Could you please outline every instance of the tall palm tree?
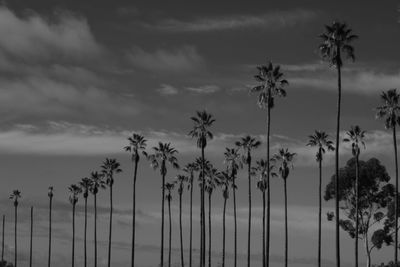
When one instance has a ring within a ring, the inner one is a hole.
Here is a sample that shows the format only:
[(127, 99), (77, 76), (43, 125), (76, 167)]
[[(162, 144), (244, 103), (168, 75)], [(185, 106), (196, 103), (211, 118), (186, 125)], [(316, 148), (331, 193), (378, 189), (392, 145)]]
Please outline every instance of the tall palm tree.
[(15, 211), (14, 215), (15, 219), (14, 224), (14, 250), (15, 248), (14, 255), (14, 267), (17, 267), (17, 256), (18, 252), (17, 245), (17, 223), (18, 219), (17, 214), (17, 210), (19, 202), (19, 200), (21, 197), (21, 192), (18, 190), (13, 190), (9, 197), (13, 202), (14, 206), (14, 211)]
[(236, 267), (237, 265), (237, 224), (236, 203), (236, 188), (237, 190), (236, 182), (236, 178), (238, 170), (241, 166), (240, 154), (238, 153), (238, 149), (232, 148), (226, 148), (224, 155), (225, 157), (224, 162), (227, 166), (227, 170), (228, 170), (231, 176), (232, 184), (233, 195), (234, 209), (234, 266)]
[(172, 191), (174, 189), (175, 183), (173, 182), (169, 182), (165, 184), (165, 188), (167, 191), (166, 198), (168, 202), (169, 223), (169, 252), (168, 263), (168, 267), (171, 267), (171, 252), (172, 234), (172, 228), (171, 209)]
[(262, 195), (263, 210), (262, 221), (263, 221), (262, 226), (262, 247), (263, 251), (262, 258), (263, 266), (265, 266), (266, 260), (266, 248), (265, 250), (266, 242), (266, 235), (265, 231), (266, 227), (265, 217), (266, 209), (266, 191), (269, 185), (267, 180), (268, 168), (270, 169), (269, 173), (270, 177), (276, 177), (276, 173), (273, 171), (274, 167), (273, 163), (267, 164), (266, 160), (260, 159), (262, 160), (256, 161), (255, 167), (252, 168), (252, 175), (255, 175), (259, 177), (258, 181), (257, 182), (257, 188), (261, 191)]
[(288, 230), (287, 209), (287, 179), (289, 175), (290, 169), (290, 167), (293, 167), (292, 162), (296, 153), (292, 153), (287, 149), (282, 148), (278, 152), (278, 153), (273, 156), (273, 160), (278, 166), (279, 164), (279, 168), (278, 170), (280, 175), (284, 182), (284, 187), (285, 209), (285, 267), (289, 266), (288, 265)]
[(187, 173), (188, 177), (188, 186), (190, 190), (190, 220), (189, 247), (189, 267), (192, 267), (192, 235), (193, 231), (192, 227), (193, 217), (192, 219), (193, 212), (192, 214), (193, 202), (193, 188), (194, 172), (198, 170), (198, 166), (194, 163), (189, 163), (184, 167), (183, 171)]
[[(338, 88), (337, 109), (336, 132), (335, 168), (336, 181), (335, 184), (336, 189), (335, 192), (338, 192), (339, 184), (339, 141), (340, 125), (341, 103), (341, 69), (343, 65), (343, 56), (354, 61), (355, 59), (354, 49), (351, 43), (359, 37), (353, 34), (351, 30), (346, 23), (334, 22), (330, 25), (325, 25), (325, 31), (320, 37), (322, 42), (319, 46), (320, 53), (323, 60), (327, 61), (330, 65), (336, 68), (338, 77)], [(340, 233), (339, 224), (340, 220), (339, 215), (339, 202), (340, 196), (335, 194), (336, 242), (336, 257), (337, 267), (340, 267)]]
[(136, 184), (137, 176), (138, 164), (140, 160), (140, 154), (142, 153), (146, 156), (145, 150), (147, 141), (141, 134), (133, 133), (131, 137), (128, 137), (129, 145), (124, 147), (124, 150), (131, 153), (131, 159), (134, 165), (133, 178), (133, 201), (132, 224), (132, 240), (131, 263), (131, 267), (134, 267), (135, 259), (135, 238), (136, 216)]
[(222, 171), (224, 172), (221, 172), (219, 177), (220, 183), (218, 184), (222, 187), (223, 199), (224, 197), (223, 214), (223, 236), (222, 240), (223, 244), (222, 251), (222, 267), (225, 267), (225, 249), (226, 229), (225, 231), (226, 223), (226, 206), (227, 200), (229, 197), (229, 188), (231, 185), (231, 175), (226, 171)]
[[(399, 244), (398, 243), (398, 216), (399, 218), (398, 209), (398, 192), (399, 188), (398, 181), (398, 158), (397, 151), (396, 128), (397, 123), (400, 125), (400, 119), (399, 115), (400, 107), (399, 103), (400, 95), (396, 89), (392, 89), (382, 92), (380, 97), (382, 104), (381, 106), (377, 107), (377, 111), (376, 118), (385, 118), (385, 129), (392, 129), (394, 150), (395, 168), (395, 176), (396, 174), (395, 185), (396, 190), (395, 193), (395, 198), (394, 202), (395, 208), (395, 240), (394, 244)], [(397, 263), (398, 261), (398, 247), (395, 245), (394, 248), (394, 262)]]
[[(201, 154), (202, 162), (205, 163), (205, 153), (204, 151), (207, 145), (207, 140), (212, 139), (213, 135), (209, 129), (215, 121), (213, 118), (212, 114), (210, 114), (205, 111), (197, 111), (196, 116), (191, 118), (194, 124), (193, 129), (189, 133), (190, 136), (197, 139), (197, 147), (201, 149)], [(205, 206), (204, 208), (205, 200), (205, 184), (204, 180), (205, 178), (205, 174), (204, 163), (201, 167), (202, 186), (201, 191), (201, 220), (200, 257), (200, 267), (205, 267)]]
[(52, 201), (54, 194), (54, 190), (53, 186), (51, 186), (48, 188), (49, 206), (49, 236), (48, 253), (48, 267), (52, 266), (51, 265), (51, 249), (52, 243), (51, 245), (52, 237)]
[(159, 142), (157, 147), (153, 147), (153, 154), (147, 156), (150, 163), (154, 170), (159, 169), (162, 177), (162, 202), (161, 206), (162, 212), (161, 233), (160, 262), (160, 267), (163, 267), (164, 261), (164, 215), (165, 183), (165, 179), (167, 172), (167, 164), (170, 164), (173, 168), (177, 169), (179, 168), (178, 161), (175, 155), (179, 152), (176, 149), (172, 147), (170, 143), (165, 143)]
[(84, 177), (79, 183), (79, 184), (83, 192), (84, 202), (85, 202), (84, 205), (84, 267), (87, 267), (87, 201), (89, 194), (89, 192), (92, 186), (92, 181), (90, 178)]
[[(267, 164), (267, 169), (269, 169), (270, 159), (270, 136), (271, 114), (271, 110), (274, 106), (274, 100), (276, 96), (285, 97), (287, 92), (283, 89), (290, 83), (284, 78), (284, 74), (282, 73), (279, 65), (274, 66), (272, 62), (270, 62), (266, 65), (257, 66), (258, 74), (254, 76), (257, 82), (261, 83), (253, 88), (252, 87), (250, 91), (258, 94), (258, 104), (260, 108), (267, 110), (267, 156), (266, 160)], [(266, 258), (264, 265), (265, 266), (269, 267), (270, 243), (270, 188), (268, 185), (267, 190), (267, 223)], [(269, 184), (270, 177), (268, 172), (267, 175), (267, 184)]]
[(74, 267), (75, 263), (75, 213), (76, 205), (78, 201), (78, 195), (83, 192), (82, 191), (81, 187), (75, 184), (73, 184), (69, 186), (68, 189), (70, 193), (69, 200), (72, 205), (72, 262), (72, 267)]
[(111, 248), (112, 230), (112, 226), (113, 204), (113, 193), (114, 175), (122, 172), (122, 169), (120, 168), (120, 164), (116, 159), (112, 159), (106, 158), (101, 167), (102, 171), (101, 171), (106, 180), (106, 183), (109, 188), (110, 196), (109, 194), (110, 200), (110, 209), (109, 226), (109, 230), (108, 251), (108, 265), (106, 266), (110, 267), (111, 263)]
[(91, 180), (91, 184), (90, 191), (94, 197), (94, 266), (97, 267), (97, 195), (100, 189), (104, 189), (106, 188), (106, 184), (104, 180), (104, 176), (103, 174), (96, 171), (95, 172), (91, 172), (90, 178)]
[(176, 180), (179, 186), (178, 188), (179, 200), (179, 218), (180, 238), (180, 243), (181, 261), (181, 267), (184, 267), (184, 263), (183, 244), (183, 240), (182, 221), (182, 197), (185, 183), (188, 181), (188, 177), (180, 174), (181, 175), (177, 175)]
[(33, 250), (32, 252), (33, 246), (33, 208), (31, 205), (30, 214), (30, 245), (29, 262), (29, 266), (32, 267), (32, 260)]
[(321, 233), (322, 211), (322, 165), (323, 155), (326, 151), (326, 150), (330, 151), (334, 151), (334, 147), (332, 141), (328, 139), (329, 137), (325, 132), (316, 130), (314, 134), (309, 136), (309, 140), (307, 144), (308, 146), (317, 147), (316, 161), (318, 162), (319, 166), (319, 200), (318, 233), (318, 267), (321, 267)]
[(355, 237), (355, 267), (358, 267), (358, 245), (359, 223), (359, 161), (360, 149), (360, 145), (365, 148), (365, 144), (364, 140), (365, 136), (365, 131), (361, 130), (361, 128), (357, 125), (355, 126), (351, 126), (350, 130), (346, 132), (346, 137), (342, 141), (351, 143), (352, 147), (352, 154), (356, 161), (356, 176), (354, 188), (355, 188), (356, 208), (355, 212), (356, 216)]
[(251, 245), (251, 182), (252, 158), (251, 154), (252, 150), (258, 148), (261, 144), (261, 142), (252, 137), (248, 135), (249, 136), (242, 137), (240, 141), (238, 141), (235, 143), (238, 147), (243, 149), (243, 161), (246, 165), (247, 163), (248, 171), (248, 199), (249, 205), (248, 226), (248, 239), (247, 262), (247, 266), (250, 267)]

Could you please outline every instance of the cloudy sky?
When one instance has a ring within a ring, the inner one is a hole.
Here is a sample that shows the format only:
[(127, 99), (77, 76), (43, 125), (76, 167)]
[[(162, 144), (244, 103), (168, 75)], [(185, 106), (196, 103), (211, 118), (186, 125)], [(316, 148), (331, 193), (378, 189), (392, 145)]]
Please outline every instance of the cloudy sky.
[[(128, 155), (122, 149), (131, 132), (140, 132), (148, 138), (149, 150), (157, 141), (171, 142), (179, 151), (179, 161), (183, 165), (199, 155), (194, 141), (186, 136), (192, 125), (189, 118), (198, 110), (207, 110), (215, 116), (214, 139), (207, 148), (206, 155), (217, 167), (222, 167), (224, 150), (246, 133), (265, 141), (266, 112), (257, 108), (255, 96), (247, 91), (254, 83), (255, 66), (271, 61), (281, 65), (289, 84), (287, 98), (277, 100), (272, 115), (272, 152), (285, 145), (298, 154), (294, 169), (288, 181), (289, 199), (290, 257), (295, 267), (314, 267), (317, 245), (317, 173), (314, 151), (306, 147), (307, 136), (317, 129), (322, 129), (333, 135), (335, 127), (336, 89), (335, 71), (319, 60), (317, 48), (323, 25), (337, 19), (346, 21), (361, 38), (355, 43), (357, 61), (346, 64), (343, 73), (343, 130), (356, 123), (368, 131), (366, 151), (362, 151), (362, 158), (378, 157), (393, 176), (391, 136), (374, 117), (374, 109), (379, 103), (379, 92), (400, 85), (400, 54), (396, 53), (400, 42), (399, 3), (394, 0), (379, 2), (370, 0), (338, 1), (232, 1), (149, 1), (5, 0), (0, 3), (0, 148), (2, 182), (0, 203), (2, 213), (6, 214), (6, 258), (12, 258), (12, 204), (7, 198), (12, 189), (20, 188), (23, 196), (20, 207), (20, 251), (22, 263), (27, 264), (29, 207), (35, 206), (35, 260), (37, 265), (46, 261), (47, 251), (40, 248), (47, 243), (47, 186), (55, 186), (54, 262), (60, 267), (69, 265), (71, 216), (66, 187), (97, 169), (105, 157), (115, 157), (121, 162), (124, 172), (116, 178), (114, 266), (125, 266), (129, 260), (132, 167)], [(138, 185), (138, 232), (137, 239), (138, 263), (141, 267), (154, 266), (158, 258), (160, 207), (160, 176), (143, 161), (140, 166)], [(283, 182), (277, 179), (272, 182), (272, 258), (278, 265), (283, 255)], [(261, 243), (260, 238), (261, 199), (254, 182), (254, 226), (252, 250), (255, 262), (260, 260)], [(214, 262), (219, 262), (222, 195), (217, 190), (213, 196), (214, 228)], [(239, 239), (245, 239), (247, 210), (245, 173), (239, 173)], [(108, 194), (103, 191), (100, 195), (100, 254), (101, 262), (105, 265)], [(324, 221), (323, 227), (324, 259), (328, 267), (334, 260), (334, 229), (332, 224)], [(344, 263), (352, 264), (352, 241), (342, 232)], [(80, 205), (78, 217), (78, 261), (82, 263), (82, 209)], [(333, 173), (333, 156), (328, 154), (325, 161), (324, 185)], [(374, 263), (385, 261), (392, 252), (385, 248), (373, 254)], [(342, 147), (341, 162), (346, 162), (351, 155), (348, 147)], [(232, 252), (232, 223), (228, 227), (228, 251)], [(244, 260), (246, 242), (239, 242), (240, 259)], [(266, 154), (265, 145), (256, 152), (257, 158)], [(184, 204), (184, 221), (188, 222), (188, 207)], [(228, 222), (232, 221), (232, 206), (229, 202)], [(332, 203), (324, 203), (326, 212), (332, 209)], [(179, 247), (176, 237), (172, 242), (175, 249)], [(171, 171), (167, 178), (172, 179), (176, 172)], [(179, 262), (176, 252), (173, 261)], [(173, 213), (178, 212), (174, 202)]]

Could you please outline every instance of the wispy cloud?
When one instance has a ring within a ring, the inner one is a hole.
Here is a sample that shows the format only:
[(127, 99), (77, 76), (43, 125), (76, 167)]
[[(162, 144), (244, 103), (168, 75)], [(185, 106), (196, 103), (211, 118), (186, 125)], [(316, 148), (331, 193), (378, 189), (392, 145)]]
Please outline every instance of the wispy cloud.
[(201, 94), (209, 94), (214, 93), (220, 90), (221, 88), (219, 86), (215, 85), (203, 85), (205, 86), (193, 87), (187, 87), (186, 90), (196, 93)]
[(167, 84), (162, 84), (160, 88), (157, 89), (158, 92), (163, 95), (174, 95), (178, 94), (178, 92), (179, 90), (175, 87), (171, 85)]
[(146, 25), (147, 27), (154, 28), (165, 31), (184, 32), (201, 32), (210, 31), (229, 30), (252, 27), (273, 30), (279, 29), (284, 27), (293, 26), (299, 23), (312, 20), (317, 16), (317, 13), (313, 11), (301, 9), (296, 10), (282, 11), (275, 11), (260, 15), (241, 15), (220, 17), (208, 18), (199, 18), (192, 20), (185, 21), (171, 18), (163, 20), (154, 25)]

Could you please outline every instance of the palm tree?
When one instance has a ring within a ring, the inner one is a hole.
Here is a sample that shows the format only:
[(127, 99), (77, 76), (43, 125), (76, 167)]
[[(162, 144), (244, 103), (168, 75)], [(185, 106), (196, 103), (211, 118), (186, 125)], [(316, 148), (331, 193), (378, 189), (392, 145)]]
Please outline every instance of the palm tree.
[(14, 230), (14, 250), (15, 248), (14, 255), (14, 267), (17, 267), (17, 255), (18, 251), (17, 246), (17, 218), (18, 220), (17, 214), (17, 210), (19, 202), (18, 201), (21, 197), (21, 192), (18, 190), (13, 190), (13, 191), (9, 197), (13, 202), (14, 206), (15, 213)]
[[(201, 149), (201, 154), (202, 162), (204, 163), (205, 159), (204, 151), (207, 145), (207, 140), (213, 138), (213, 135), (209, 129), (215, 121), (213, 118), (213, 116), (205, 111), (196, 111), (196, 117), (190, 117), (194, 124), (193, 129), (189, 133), (190, 136), (197, 139), (197, 147)], [(201, 244), (200, 249), (200, 267), (205, 267), (205, 206), (204, 208), (205, 200), (205, 183), (204, 181), (205, 177), (205, 173), (204, 164), (201, 167), (202, 186), (201, 191), (201, 236), (200, 240)]]
[(291, 166), (293, 168), (292, 162), (296, 153), (291, 153), (286, 149), (283, 148), (278, 151), (278, 153), (273, 156), (272, 160), (278, 165), (279, 165), (279, 173), (284, 182), (284, 187), (285, 209), (285, 267), (289, 266), (288, 265), (288, 230), (287, 209), (287, 179), (289, 175), (290, 169)]
[(95, 171), (96, 172), (91, 172), (91, 177), (90, 175), (91, 183), (90, 192), (93, 194), (94, 198), (94, 266), (97, 267), (97, 195), (99, 191), (99, 189), (104, 189), (106, 188), (106, 184), (104, 180), (104, 175)]
[(254, 149), (258, 148), (261, 144), (261, 142), (252, 137), (248, 135), (249, 136), (242, 137), (240, 141), (238, 141), (235, 143), (238, 147), (243, 149), (243, 161), (246, 165), (247, 163), (248, 171), (248, 197), (249, 205), (248, 228), (248, 240), (247, 261), (247, 266), (250, 267), (251, 244), (251, 174), (252, 166), (251, 168), (252, 160), (251, 153), (253, 149)]
[[(396, 187), (394, 204), (395, 206), (395, 243), (393, 244), (398, 244), (398, 216), (399, 218), (398, 209), (398, 162), (396, 132), (396, 125), (400, 123), (400, 119), (399, 114), (400, 108), (399, 101), (400, 95), (395, 88), (384, 92), (383, 91), (380, 97), (382, 104), (381, 106), (377, 107), (377, 118), (385, 118), (385, 129), (392, 129), (395, 159), (395, 175), (396, 173), (395, 187)], [(394, 262), (397, 263), (398, 261), (398, 249), (397, 245), (395, 245), (394, 250)]]
[(33, 208), (31, 205), (30, 214), (30, 245), (29, 262), (29, 266), (32, 267), (32, 256), (33, 252), (32, 254), (33, 244)]
[[(353, 34), (351, 30), (346, 23), (334, 22), (331, 25), (325, 25), (325, 32), (319, 36), (322, 40), (322, 42), (319, 46), (320, 53), (323, 60), (327, 61), (329, 64), (337, 69), (338, 77), (338, 87), (337, 110), (336, 135), (335, 167), (335, 174), (337, 178), (335, 184), (335, 192), (339, 192), (339, 141), (340, 123), (341, 101), (341, 69), (343, 65), (342, 52), (345, 57), (355, 61), (354, 49), (351, 43), (359, 37)], [(339, 215), (339, 202), (340, 196), (335, 193), (336, 233), (336, 255), (337, 267), (340, 267), (340, 233), (339, 224), (340, 220)]]
[(76, 204), (78, 201), (78, 195), (83, 192), (82, 191), (81, 187), (75, 184), (73, 184), (69, 186), (68, 189), (70, 193), (69, 200), (72, 205), (72, 250), (72, 267), (74, 267), (75, 259), (75, 212)]
[(225, 235), (226, 229), (225, 231), (226, 221), (226, 206), (227, 200), (229, 197), (229, 188), (231, 185), (231, 178), (230, 174), (226, 171), (222, 171), (224, 172), (221, 172), (219, 177), (220, 183), (219, 185), (222, 187), (223, 196), (224, 200), (223, 211), (223, 239), (222, 258), (222, 267), (225, 267)]
[(154, 170), (160, 169), (160, 173), (162, 177), (162, 208), (161, 206), (162, 212), (161, 232), (160, 263), (160, 267), (163, 267), (164, 257), (164, 215), (165, 183), (165, 177), (167, 173), (167, 163), (169, 163), (172, 167), (177, 169), (179, 168), (178, 161), (175, 155), (179, 152), (176, 149), (172, 147), (170, 143), (165, 143), (159, 142), (157, 147), (153, 147), (154, 153), (147, 156)]
[(175, 184), (174, 182), (170, 182), (165, 184), (165, 188), (167, 191), (166, 200), (167, 198), (168, 203), (169, 221), (169, 254), (168, 263), (168, 267), (171, 267), (171, 249), (172, 231), (172, 226), (171, 213), (171, 209), (172, 191), (174, 188)]
[(193, 222), (192, 218), (193, 196), (193, 188), (194, 172), (197, 171), (198, 171), (198, 166), (195, 164), (197, 163), (188, 163), (184, 168), (183, 170), (188, 174), (188, 181), (190, 192), (190, 227), (189, 240), (190, 238), (189, 245), (189, 267), (192, 267), (192, 222)]
[(84, 207), (84, 232), (84, 267), (87, 267), (87, 200), (89, 195), (89, 191), (92, 186), (92, 180), (86, 177), (84, 179), (83, 177), (79, 184), (83, 192), (84, 202), (85, 202)]
[(182, 198), (184, 187), (185, 182), (189, 181), (188, 180), (188, 177), (184, 175), (177, 175), (176, 180), (179, 185), (178, 189), (179, 199), (179, 220), (180, 236), (180, 240), (181, 260), (181, 266), (184, 267), (184, 263), (183, 244), (183, 240), (182, 221)]
[(113, 190), (114, 178), (114, 174), (121, 173), (123, 169), (120, 169), (120, 163), (118, 163), (116, 159), (112, 159), (106, 158), (106, 159), (101, 167), (103, 176), (105, 177), (107, 186), (111, 189), (109, 190), (110, 194), (110, 211), (109, 226), (109, 230), (108, 251), (108, 265), (106, 266), (110, 267), (111, 263), (111, 246), (112, 230), (112, 226), (113, 204)]
[(4, 242), (5, 226), (5, 215), (3, 215), (2, 224), (2, 247), (1, 258), (1, 262), (4, 262)]
[[(267, 156), (266, 161), (267, 165), (267, 169), (269, 169), (270, 157), (270, 134), (271, 114), (271, 110), (274, 106), (274, 99), (276, 96), (285, 97), (287, 92), (283, 89), (288, 85), (288, 81), (284, 78), (279, 65), (274, 66), (271, 61), (267, 65), (257, 66), (258, 74), (254, 76), (257, 82), (261, 83), (249, 90), (254, 93), (258, 93), (258, 103), (259, 107), (263, 109), (267, 109)], [(266, 256), (266, 260), (264, 266), (269, 266), (270, 242), (270, 188), (268, 185), (267, 190), (267, 225)], [(269, 184), (270, 177), (268, 172), (267, 174), (267, 184)]]
[(227, 166), (227, 171), (229, 171), (231, 176), (233, 192), (234, 212), (234, 266), (236, 267), (237, 265), (237, 225), (236, 204), (236, 191), (237, 187), (235, 182), (238, 169), (242, 166), (241, 165), (240, 156), (237, 149), (233, 148), (226, 148), (226, 150), (224, 154), (225, 158), (224, 162)]
[(128, 137), (129, 145), (124, 147), (124, 150), (131, 153), (131, 159), (134, 164), (133, 179), (133, 201), (132, 224), (132, 242), (131, 263), (131, 267), (134, 267), (135, 259), (135, 237), (136, 215), (136, 185), (138, 165), (140, 158), (140, 153), (143, 153), (146, 157), (145, 149), (147, 140), (145, 140), (143, 136), (139, 134), (133, 133), (131, 137)]
[(319, 165), (319, 205), (318, 228), (318, 267), (321, 267), (321, 232), (322, 210), (322, 165), (323, 155), (327, 150), (334, 151), (333, 141), (327, 139), (329, 136), (324, 132), (316, 130), (314, 134), (309, 136), (308, 146), (317, 147), (318, 150), (316, 156), (316, 160)]
[(356, 161), (356, 176), (354, 188), (355, 188), (356, 208), (355, 212), (356, 216), (355, 237), (355, 266), (358, 267), (358, 244), (359, 222), (359, 166), (360, 144), (365, 148), (365, 144), (364, 140), (365, 136), (365, 131), (361, 130), (361, 128), (357, 125), (355, 126), (351, 126), (350, 130), (346, 132), (347, 138), (342, 139), (345, 142), (351, 142), (352, 148), (352, 154)]
[(52, 201), (54, 194), (53, 192), (54, 190), (53, 186), (51, 186), (48, 188), (49, 206), (49, 236), (48, 253), (48, 267), (52, 266), (51, 265), (51, 245), (52, 235), (51, 237), (52, 231)]

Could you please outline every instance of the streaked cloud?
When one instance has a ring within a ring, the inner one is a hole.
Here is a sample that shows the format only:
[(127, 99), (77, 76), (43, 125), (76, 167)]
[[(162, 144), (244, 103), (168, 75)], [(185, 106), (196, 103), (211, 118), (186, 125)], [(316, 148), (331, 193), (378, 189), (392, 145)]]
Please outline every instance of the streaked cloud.
[(209, 94), (214, 93), (218, 91), (220, 91), (221, 88), (219, 86), (215, 85), (203, 85), (205, 86), (193, 87), (186, 87), (186, 91), (187, 89), (188, 91), (200, 94)]
[(158, 92), (163, 95), (175, 95), (177, 94), (179, 90), (175, 87), (171, 85), (167, 84), (162, 84), (160, 88), (157, 89)]

